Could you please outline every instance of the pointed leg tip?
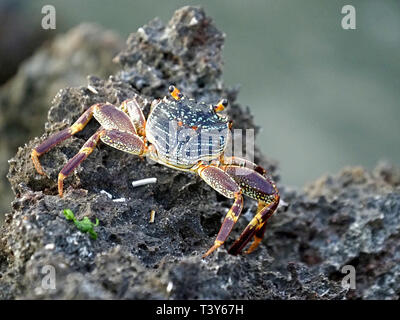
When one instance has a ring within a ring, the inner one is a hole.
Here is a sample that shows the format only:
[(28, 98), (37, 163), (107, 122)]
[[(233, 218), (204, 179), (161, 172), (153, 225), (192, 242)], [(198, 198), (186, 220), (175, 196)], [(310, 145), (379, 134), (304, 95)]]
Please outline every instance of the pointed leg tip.
[(31, 155), (31, 159), (34, 165), (36, 171), (41, 175), (46, 175), (39, 161), (39, 158), (40, 154), (34, 149), (33, 148)]
[(208, 256), (214, 251), (217, 249), (213, 247), (215, 246), (211, 247), (207, 252), (202, 255), (202, 259), (204, 259)]
[(58, 181), (58, 192), (60, 197), (62, 198), (63, 196), (63, 182), (66, 176), (64, 174), (60, 173), (59, 172)]
[(251, 253), (255, 251), (256, 248), (249, 248), (248, 250), (244, 251), (244, 255), (245, 253), (246, 255)]
[(46, 176), (46, 174), (42, 168), (40, 167), (35, 167), (35, 168), (37, 172), (38, 173), (43, 176)]
[(58, 193), (60, 198), (63, 198), (63, 187), (59, 188), (61, 187), (58, 188)]
[(222, 245), (222, 243), (218, 242), (219, 243), (215, 243), (205, 254), (204, 253), (202, 257), (203, 259), (210, 255), (212, 253)]
[(255, 237), (254, 241), (253, 242), (248, 249), (248, 250), (245, 251), (245, 254), (249, 254), (255, 251), (259, 246), (262, 240), (262, 238)]

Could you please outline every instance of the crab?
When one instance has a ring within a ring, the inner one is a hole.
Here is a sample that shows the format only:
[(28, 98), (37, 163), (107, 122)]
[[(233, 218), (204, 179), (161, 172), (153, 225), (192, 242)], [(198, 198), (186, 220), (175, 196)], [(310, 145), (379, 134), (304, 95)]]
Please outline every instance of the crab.
[(220, 229), (212, 246), (202, 257), (208, 256), (226, 241), (241, 213), (243, 206), (243, 194), (258, 201), (257, 212), (227, 252), (238, 255), (253, 238), (253, 242), (245, 253), (250, 253), (256, 249), (262, 240), (266, 229), (266, 222), (277, 209), (280, 197), (276, 186), (262, 167), (243, 158), (233, 156), (229, 157), (224, 155), (232, 124), (221, 112), (228, 106), (228, 100), (222, 99), (217, 105), (208, 105), (185, 96), (174, 86), (170, 86), (169, 90), (173, 99), (167, 97), (153, 101), (147, 121), (136, 97), (126, 100), (118, 107), (108, 103), (95, 104), (88, 108), (73, 125), (51, 136), (38, 146), (32, 150), (31, 157), (36, 170), (40, 174), (45, 175), (38, 158), (59, 143), (82, 130), (93, 117), (102, 125), (86, 142), (77, 154), (67, 162), (58, 175), (58, 194), (63, 197), (63, 181), (83, 161), (90, 155), (100, 140), (104, 143), (119, 150), (142, 157), (147, 157), (156, 162), (174, 169), (193, 173), (198, 175), (210, 186), (225, 197), (233, 199), (233, 204), (225, 216)]

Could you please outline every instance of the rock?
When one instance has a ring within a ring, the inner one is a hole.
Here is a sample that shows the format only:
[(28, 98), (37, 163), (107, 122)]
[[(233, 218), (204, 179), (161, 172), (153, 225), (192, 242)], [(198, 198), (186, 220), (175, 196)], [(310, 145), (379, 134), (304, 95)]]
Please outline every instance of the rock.
[[(309, 185), (304, 192), (297, 192), (278, 184), (283, 200), (290, 204), (287, 210), (280, 209), (271, 219), (262, 245), (253, 254), (232, 256), (222, 247), (205, 260), (200, 257), (212, 244), (231, 201), (220, 196), (197, 177), (158, 165), (152, 165), (144, 160), (102, 145), (65, 181), (65, 195), (61, 199), (57, 194), (57, 176), (62, 167), (80, 148), (86, 139), (99, 127), (93, 120), (85, 130), (43, 155), (40, 160), (49, 177), (36, 174), (30, 159), (30, 150), (49, 135), (72, 124), (86, 108), (95, 103), (107, 101), (116, 104), (139, 93), (146, 114), (149, 110), (149, 100), (165, 96), (169, 83), (174, 83), (187, 95), (213, 104), (224, 96), (230, 100), (229, 113), (236, 128), (255, 128), (251, 114), (236, 102), (237, 89), (225, 88), (222, 79), (222, 49), (224, 36), (199, 7), (183, 7), (176, 12), (167, 25), (156, 19), (129, 37), (126, 47), (116, 58), (123, 69), (105, 80), (98, 77), (89, 76), (89, 83), (98, 93), (85, 87), (65, 88), (57, 94), (49, 111), (45, 134), (21, 147), (11, 161), (8, 177), (16, 197), (1, 232), (0, 249), (0, 298), (59, 299), (315, 299), (375, 298), (397, 299), (399, 291), (398, 247), (400, 218), (399, 170), (393, 166), (381, 164), (372, 173), (360, 168), (349, 168), (334, 176), (327, 176)], [(68, 207), (79, 218), (99, 219), (97, 241), (78, 230), (62, 213)], [(255, 202), (246, 197), (244, 212), (226, 244), (231, 244), (248, 222), (255, 210)], [(343, 287), (341, 268), (349, 263), (356, 269), (356, 290)], [(275, 163), (264, 156), (256, 148), (255, 157), (279, 181)], [(49, 268), (55, 271), (56, 281), (54, 290), (43, 285), (43, 278)], [(157, 176), (157, 183), (132, 189), (131, 181)], [(149, 223), (151, 209), (156, 212), (155, 223)], [(114, 202), (118, 198), (125, 198), (124, 202)]]

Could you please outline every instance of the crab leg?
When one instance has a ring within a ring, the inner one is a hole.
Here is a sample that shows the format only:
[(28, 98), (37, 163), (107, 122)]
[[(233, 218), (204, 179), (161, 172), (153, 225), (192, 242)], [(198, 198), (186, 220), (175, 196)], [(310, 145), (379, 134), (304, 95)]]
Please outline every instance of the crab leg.
[(233, 156), (231, 157), (227, 157), (221, 156), (220, 160), (221, 164), (226, 165), (233, 165), (241, 167), (245, 167), (253, 170), (261, 174), (262, 175), (266, 175), (267, 171), (262, 167), (246, 159), (238, 157)]
[(132, 133), (124, 132), (113, 129), (111, 130), (107, 130), (99, 137), (103, 142), (108, 145), (119, 150), (132, 154), (141, 156), (146, 152), (146, 148), (144, 143), (142, 139), (137, 135)]
[(251, 246), (247, 252), (248, 253), (252, 252), (258, 245), (261, 241), (264, 233), (263, 226), (265, 223), (272, 215), (275, 211), (278, 205), (279, 201), (279, 195), (277, 200), (272, 202), (266, 206), (253, 218), (237, 240), (235, 242), (228, 251), (228, 252), (232, 254), (236, 254), (240, 253), (247, 243), (251, 240), (253, 236), (256, 236), (254, 242)]
[(235, 200), (232, 206), (226, 215), (222, 224), (219, 232), (213, 245), (203, 256), (203, 258), (210, 254), (224, 243), (232, 230), (233, 227), (237, 221), (241, 213), (243, 206), (243, 196), (239, 193), (235, 196)]
[(83, 161), (90, 155), (96, 146), (99, 140), (119, 150), (136, 155), (142, 155), (145, 151), (145, 146), (140, 137), (135, 134), (119, 131), (114, 129), (110, 130), (106, 130), (101, 126), (100, 129), (93, 135), (89, 139), (75, 156), (69, 160), (59, 174), (58, 179), (58, 185), (59, 195), (62, 196), (63, 192), (63, 180)]
[(121, 107), (122, 111), (126, 112), (131, 120), (136, 130), (139, 135), (144, 137), (145, 135), (145, 130), (146, 120), (144, 115), (138, 103), (136, 98), (132, 98), (134, 99), (129, 99), (122, 102)]
[[(141, 131), (144, 135), (144, 128), (145, 122), (144, 117), (137, 103), (132, 100), (126, 100), (121, 106), (122, 111), (114, 106), (109, 104), (98, 106), (94, 111), (94, 116), (99, 123), (105, 128), (105, 133), (100, 137), (103, 142), (112, 147), (125, 152), (141, 156), (147, 151), (144, 140), (137, 134)], [(123, 112), (124, 108), (129, 114), (129, 116)]]
[[(256, 227), (256, 231), (254, 235), (254, 239), (248, 250), (244, 253), (247, 253), (248, 254), (252, 252), (258, 247), (262, 240), (263, 239), (266, 228), (266, 222), (262, 223), (264, 224), (260, 224)], [(260, 211), (265, 208), (266, 204), (259, 200), (256, 214), (259, 214)]]
[(72, 126), (52, 135), (37, 147), (32, 150), (31, 157), (35, 167), (36, 171), (40, 174), (45, 175), (45, 174), (40, 164), (39, 160), (39, 156), (45, 153), (53, 147), (59, 143), (70, 137), (83, 129), (87, 124), (93, 116), (94, 108), (98, 105), (93, 105), (82, 114), (79, 118)]
[(266, 225), (266, 222), (260, 226), (257, 226), (256, 231), (254, 237), (254, 239), (249, 248), (249, 249), (244, 253), (249, 254), (255, 250), (258, 247), (262, 240), (263, 239), (267, 224)]
[(93, 134), (87, 141), (80, 150), (74, 157), (70, 159), (60, 172), (58, 176), (58, 191), (61, 198), (63, 195), (63, 182), (66, 177), (83, 161), (89, 156), (92, 152), (96, 146), (101, 136), (105, 134), (105, 131), (101, 126), (100, 129)]
[(229, 175), (219, 168), (214, 166), (208, 166), (200, 164), (197, 168), (197, 172), (202, 179), (214, 189), (223, 195), (228, 198), (234, 198), (235, 200), (231, 208), (226, 215), (213, 246), (202, 256), (205, 257), (210, 254), (224, 243), (238, 219), (241, 213), (243, 206), (243, 198), (239, 186)]
[(257, 167), (251, 168), (239, 164), (243, 159), (237, 158), (233, 159), (236, 164), (233, 165), (229, 164), (222, 165), (219, 167), (232, 177), (240, 187), (243, 193), (248, 196), (259, 201), (257, 212), (256, 214), (242, 233), (239, 238), (228, 251), (229, 253), (236, 254), (240, 253), (249, 241), (254, 237), (254, 241), (247, 253), (251, 252), (258, 246), (262, 239), (265, 231), (265, 226), (266, 222), (275, 211), (279, 202), (279, 194), (273, 182), (268, 178), (257, 170)]

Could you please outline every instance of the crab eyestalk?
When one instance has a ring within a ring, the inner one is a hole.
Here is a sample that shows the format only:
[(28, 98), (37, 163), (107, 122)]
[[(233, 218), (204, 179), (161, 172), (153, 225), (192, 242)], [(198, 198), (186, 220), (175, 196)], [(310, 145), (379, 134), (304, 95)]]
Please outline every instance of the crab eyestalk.
[(222, 99), (218, 104), (214, 106), (215, 113), (216, 112), (220, 112), (224, 110), (228, 105), (228, 100), (226, 99)]
[(175, 86), (171, 85), (168, 89), (172, 97), (176, 100), (180, 100), (183, 96), (183, 95)]

